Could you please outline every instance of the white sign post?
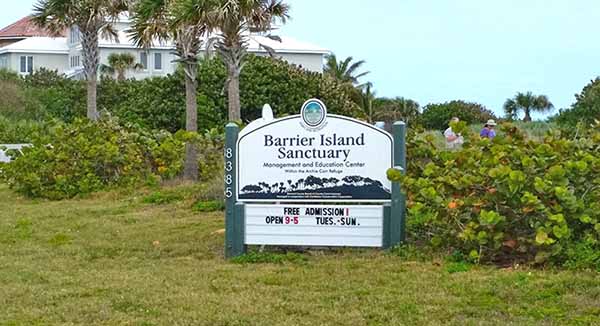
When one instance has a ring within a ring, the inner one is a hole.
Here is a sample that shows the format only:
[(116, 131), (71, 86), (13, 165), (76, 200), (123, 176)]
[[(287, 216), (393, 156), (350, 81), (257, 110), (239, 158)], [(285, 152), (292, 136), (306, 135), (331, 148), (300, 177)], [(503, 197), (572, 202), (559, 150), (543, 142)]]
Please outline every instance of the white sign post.
[[(395, 143), (392, 135), (381, 129), (358, 120), (338, 115), (328, 115), (325, 104), (313, 98), (304, 104), (299, 115), (272, 120), (272, 113), (263, 111), (263, 118), (255, 121), (239, 132), (235, 124), (229, 124), (226, 129), (226, 171), (225, 182), (227, 201), (226, 256), (234, 256), (244, 253), (246, 245), (350, 246), (367, 247), (388, 247), (401, 241), (403, 231), (390, 229), (403, 228), (404, 218), (403, 198), (397, 186), (388, 181), (386, 171), (395, 166), (404, 166), (404, 138), (400, 136), (401, 144)], [(403, 123), (394, 133), (402, 136), (405, 131)], [(368, 203), (379, 205), (358, 206)], [(320, 203), (330, 204), (323, 207)]]

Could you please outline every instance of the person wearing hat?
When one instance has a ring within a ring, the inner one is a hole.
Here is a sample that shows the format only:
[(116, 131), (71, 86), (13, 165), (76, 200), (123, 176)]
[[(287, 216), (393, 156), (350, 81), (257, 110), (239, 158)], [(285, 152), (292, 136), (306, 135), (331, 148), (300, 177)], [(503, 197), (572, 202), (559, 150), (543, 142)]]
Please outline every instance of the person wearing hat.
[(492, 119), (491, 119), (487, 121), (480, 133), (480, 137), (482, 138), (486, 138), (493, 139), (496, 135), (494, 128), (496, 126), (496, 122)]

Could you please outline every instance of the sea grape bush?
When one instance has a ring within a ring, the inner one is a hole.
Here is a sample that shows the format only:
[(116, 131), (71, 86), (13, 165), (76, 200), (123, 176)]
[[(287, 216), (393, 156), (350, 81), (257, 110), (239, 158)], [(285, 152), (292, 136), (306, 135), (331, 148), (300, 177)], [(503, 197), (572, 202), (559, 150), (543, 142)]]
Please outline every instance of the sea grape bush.
[(31, 140), (33, 135), (37, 133), (45, 133), (45, 124), (32, 120), (12, 120), (0, 115), (0, 144), (12, 144), (27, 143)]
[(148, 176), (151, 171), (145, 163), (144, 150), (134, 142), (134, 135), (126, 131), (113, 121), (103, 120), (97, 124), (76, 120), (72, 125), (58, 123), (49, 128), (48, 134), (36, 134), (32, 140), (33, 146), (23, 149), (23, 155), (16, 157), (13, 162), (3, 167), (2, 175), (10, 187), (23, 194), (33, 197), (43, 197), (53, 199), (67, 198), (99, 190), (107, 186), (121, 186), (130, 185)]
[(166, 131), (151, 132), (138, 128), (121, 126), (116, 118), (104, 117), (97, 123), (75, 118), (74, 123), (52, 122), (44, 127), (44, 131), (30, 134), (31, 147), (22, 149), (22, 155), (17, 155), (11, 163), (3, 165), (0, 171), (0, 176), (10, 187), (27, 196), (54, 199), (63, 199), (112, 187), (131, 186), (158, 179), (169, 179), (180, 175), (183, 168), (184, 141), (195, 141), (200, 143), (202, 149), (199, 158), (202, 162), (200, 172), (208, 174), (221, 168), (222, 138), (217, 130), (200, 135), (181, 131), (174, 135)]
[(563, 137), (559, 132), (551, 131), (540, 141), (527, 140), (520, 130), (508, 123), (501, 127), (503, 135), (491, 141), (471, 135), (465, 125), (456, 125), (467, 139), (462, 149), (454, 151), (438, 150), (431, 136), (420, 137), (415, 134), (409, 136), (408, 149), (409, 163), (406, 176), (394, 170), (387, 171), (391, 180), (400, 182), (407, 195), (408, 229), (414, 241), (428, 243), (436, 247), (458, 250), (474, 261), (522, 261), (542, 263), (553, 262), (580, 266), (583, 260), (586, 266), (600, 269), (600, 255), (581, 257), (583, 248), (593, 253), (600, 251), (600, 128), (596, 126), (589, 129), (587, 134), (574, 138)]

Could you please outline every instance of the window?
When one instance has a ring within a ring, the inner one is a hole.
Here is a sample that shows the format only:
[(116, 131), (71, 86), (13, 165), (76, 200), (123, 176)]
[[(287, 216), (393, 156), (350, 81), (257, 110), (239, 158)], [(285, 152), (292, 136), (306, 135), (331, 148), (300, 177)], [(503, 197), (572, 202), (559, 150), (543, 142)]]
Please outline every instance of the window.
[(148, 67), (148, 57), (147, 52), (140, 52), (140, 63), (145, 71)]
[(33, 56), (20, 56), (20, 72), (23, 73), (32, 73), (33, 71)]
[(80, 66), (80, 56), (72, 56), (70, 59), (70, 64), (71, 68), (78, 67)]
[(80, 43), (80, 35), (79, 28), (76, 26), (72, 26), (70, 30), (70, 38), (69, 36), (70, 44)]
[(0, 56), (0, 68), (8, 68), (8, 60), (7, 56)]
[(155, 53), (154, 56), (154, 69), (157, 70), (162, 70), (162, 54), (160, 53)]

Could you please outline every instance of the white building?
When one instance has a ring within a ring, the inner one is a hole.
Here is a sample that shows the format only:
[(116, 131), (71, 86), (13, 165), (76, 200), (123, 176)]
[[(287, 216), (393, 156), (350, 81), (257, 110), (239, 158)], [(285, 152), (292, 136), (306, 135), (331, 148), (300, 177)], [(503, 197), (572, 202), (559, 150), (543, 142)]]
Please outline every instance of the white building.
[[(83, 64), (79, 34), (77, 28), (72, 28), (64, 32), (64, 37), (51, 37), (47, 32), (35, 27), (31, 21), (31, 17), (26, 17), (0, 30), (0, 67), (24, 74), (28, 74), (39, 68), (45, 68), (57, 71), (71, 77), (81, 77)], [(128, 18), (123, 18), (115, 26), (118, 31), (118, 41), (101, 38), (99, 42), (100, 54), (100, 64), (108, 65), (108, 56), (112, 53), (131, 53), (145, 69), (127, 72), (127, 77), (139, 79), (155, 76), (161, 76), (175, 72), (177, 64), (173, 61), (177, 58), (173, 53), (173, 47), (171, 43), (156, 45), (148, 49), (140, 49), (135, 46), (126, 32), (130, 26)], [(291, 63), (313, 72), (322, 72), (323, 62), (324, 57), (329, 51), (314, 45), (283, 36), (281, 43), (259, 35), (251, 35), (250, 40), (249, 52), (258, 55), (267, 55), (266, 51), (258, 45), (263, 44), (274, 49), (277, 56)]]

